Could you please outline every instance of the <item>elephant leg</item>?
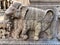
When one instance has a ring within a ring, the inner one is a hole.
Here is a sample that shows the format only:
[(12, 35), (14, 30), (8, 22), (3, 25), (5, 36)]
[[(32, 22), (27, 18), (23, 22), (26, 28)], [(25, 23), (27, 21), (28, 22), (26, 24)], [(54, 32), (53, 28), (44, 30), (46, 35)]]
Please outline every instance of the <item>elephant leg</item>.
[(12, 36), (14, 39), (18, 39), (19, 37), (19, 35), (22, 29), (22, 22), (23, 24), (22, 20), (15, 20), (14, 26), (15, 26), (13, 31), (12, 32)]
[(41, 23), (37, 23), (37, 25), (35, 27), (35, 31), (34, 40), (39, 40), (39, 34), (41, 31)]
[(23, 40), (27, 39), (28, 37), (26, 34), (28, 30), (26, 26), (26, 24), (27, 26), (26, 21), (24, 21), (22, 33), (21, 34), (21, 38), (23, 38)]
[(17, 24), (18, 24), (17, 20), (14, 20), (14, 30), (12, 30), (11, 36), (13, 37), (11, 38), (17, 39), (18, 37), (17, 33), (16, 35), (17, 31)]

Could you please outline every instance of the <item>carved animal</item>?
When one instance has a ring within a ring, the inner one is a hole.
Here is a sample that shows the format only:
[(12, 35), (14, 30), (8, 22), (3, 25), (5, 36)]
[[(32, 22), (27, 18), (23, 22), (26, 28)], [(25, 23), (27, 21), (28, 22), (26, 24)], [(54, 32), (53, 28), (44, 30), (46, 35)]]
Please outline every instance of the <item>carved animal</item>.
[[(14, 22), (14, 29), (16, 30), (13, 30), (12, 35), (12, 37), (16, 38), (19, 37), (19, 33), (20, 33), (22, 29), (21, 37), (24, 39), (27, 39), (28, 36), (26, 34), (29, 28), (30, 29), (35, 30), (34, 40), (38, 40), (39, 38), (39, 33), (42, 31), (48, 30), (47, 29), (49, 26), (53, 18), (53, 11), (51, 9), (45, 10), (32, 7), (21, 6), (23, 5), (20, 3), (14, 2), (16, 3), (14, 3), (7, 9), (5, 13), (6, 15), (11, 16), (15, 19), (16, 17), (17, 20), (15, 24)], [(43, 25), (43, 29), (42, 27)], [(46, 24), (46, 25), (45, 26), (45, 24)], [(15, 29), (15, 27), (16, 27), (16, 28)]]
[(22, 37), (24, 38), (22, 39), (26, 39), (26, 37), (28, 37), (26, 34), (29, 29), (34, 30), (35, 30), (34, 39), (35, 40), (39, 40), (39, 33), (42, 31), (46, 31), (50, 24), (53, 18), (53, 11), (49, 9), (50, 10), (46, 10), (35, 8), (31, 7), (27, 7), (27, 12), (24, 19), (24, 25), (23, 30), (21, 36)]

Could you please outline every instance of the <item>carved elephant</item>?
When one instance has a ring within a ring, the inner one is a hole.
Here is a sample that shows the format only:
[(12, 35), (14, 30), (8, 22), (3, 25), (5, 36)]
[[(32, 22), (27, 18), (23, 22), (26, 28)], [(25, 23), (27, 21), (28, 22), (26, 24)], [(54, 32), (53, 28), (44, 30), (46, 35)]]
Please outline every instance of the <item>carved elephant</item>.
[[(17, 38), (20, 33), (21, 32), (21, 36), (23, 39), (27, 39), (28, 36), (26, 34), (27, 33), (28, 29), (32, 29), (32, 30), (35, 30), (35, 36), (34, 36), (34, 40), (38, 40), (39, 39), (39, 34), (41, 31), (44, 31), (47, 30), (54, 16), (54, 14), (52, 9), (47, 9), (48, 10), (38, 9), (38, 8), (34, 8), (34, 7), (26, 7), (26, 6), (22, 6), (22, 4), (21, 3), (16, 2), (11, 5), (5, 12), (6, 15), (11, 16), (15, 19), (17, 19), (16, 23), (14, 25), (16, 25), (15, 27), (17, 28), (14, 30), (12, 35), (14, 35), (13, 37), (15, 38)], [(45, 25), (46, 24), (46, 25)], [(43, 27), (42, 26), (43, 26)], [(22, 31), (22, 32), (21, 31)]]

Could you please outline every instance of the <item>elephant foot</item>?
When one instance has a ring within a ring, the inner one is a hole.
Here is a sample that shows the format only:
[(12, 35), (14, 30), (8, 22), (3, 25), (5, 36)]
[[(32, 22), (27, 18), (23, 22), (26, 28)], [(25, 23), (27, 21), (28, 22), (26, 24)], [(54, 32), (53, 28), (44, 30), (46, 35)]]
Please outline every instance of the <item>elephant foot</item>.
[(39, 40), (39, 37), (38, 36), (34, 36), (34, 40), (37, 40), (35, 41)]
[(11, 37), (14, 39), (19, 39), (19, 37)]
[(10, 36), (14, 39), (19, 39), (19, 35), (15, 35), (13, 34)]
[(60, 41), (60, 32), (57, 36), (58, 41)]
[(24, 41), (25, 40), (29, 37), (26, 35), (21, 35), (21, 37)]

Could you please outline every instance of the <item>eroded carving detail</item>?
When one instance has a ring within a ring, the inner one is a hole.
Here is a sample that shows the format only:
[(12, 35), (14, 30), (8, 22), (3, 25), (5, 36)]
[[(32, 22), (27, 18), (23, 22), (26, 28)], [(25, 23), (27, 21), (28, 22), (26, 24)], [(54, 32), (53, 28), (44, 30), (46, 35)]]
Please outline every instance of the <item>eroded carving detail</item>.
[[(39, 40), (39, 33), (42, 31), (46, 31), (51, 24), (52, 21), (54, 16), (53, 11), (51, 9), (45, 10), (31, 7), (22, 6), (22, 4), (16, 2), (14, 3), (7, 9), (5, 13), (7, 15), (5, 16), (10, 16), (12, 18), (10, 19), (14, 21), (11, 21), (13, 24), (14, 29), (13, 27), (12, 31), (9, 32), (11, 32), (11, 36), (15, 39), (17, 39), (21, 37), (24, 39), (27, 39), (28, 37), (26, 33), (27, 33), (28, 29), (33, 30), (35, 31), (34, 36), (34, 40)], [(21, 31), (21, 35), (20, 33)], [(9, 19), (9, 18), (8, 17), (8, 19)]]

